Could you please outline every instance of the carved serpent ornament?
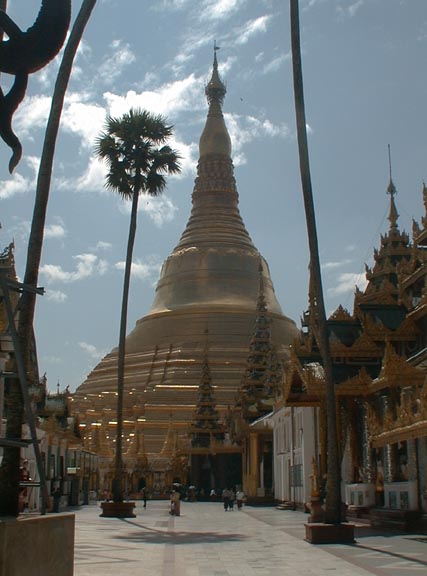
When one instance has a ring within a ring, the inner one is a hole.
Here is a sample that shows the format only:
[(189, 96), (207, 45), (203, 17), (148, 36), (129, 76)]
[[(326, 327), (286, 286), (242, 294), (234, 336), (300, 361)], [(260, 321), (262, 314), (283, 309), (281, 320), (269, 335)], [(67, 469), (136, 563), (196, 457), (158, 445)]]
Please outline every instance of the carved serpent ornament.
[(8, 93), (4, 94), (0, 86), (0, 136), (12, 150), (12, 156), (9, 163), (9, 170), (11, 174), (22, 157), (22, 145), (12, 129), (12, 117), (25, 95), (29, 74), (38, 71), (46, 65), (56, 56), (63, 45), (70, 22), (71, 12), (71, 0), (42, 0), (39, 13), (33, 25), (24, 32), (17, 25), (5, 12), (0, 10), (0, 27), (9, 38), (0, 43), (0, 71), (16, 76), (14, 82)]

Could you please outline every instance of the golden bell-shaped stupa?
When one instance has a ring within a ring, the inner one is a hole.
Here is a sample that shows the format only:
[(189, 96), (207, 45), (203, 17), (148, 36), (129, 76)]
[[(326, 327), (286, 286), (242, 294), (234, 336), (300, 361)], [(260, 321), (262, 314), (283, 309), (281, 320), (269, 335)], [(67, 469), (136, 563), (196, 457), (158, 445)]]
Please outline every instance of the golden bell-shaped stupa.
[[(267, 263), (255, 247), (241, 218), (231, 156), (231, 142), (221, 110), (226, 90), (219, 76), (215, 52), (212, 76), (205, 89), (209, 107), (206, 124), (199, 142), (200, 156), (192, 199), (192, 211), (186, 227), (177, 245), (163, 265), (153, 304), (147, 315), (140, 319), (126, 340), (125, 397), (125, 432), (134, 428), (129, 415), (137, 413), (143, 429), (147, 453), (160, 453), (171, 423), (181, 436), (188, 434), (196, 405), (207, 343), (212, 381), (219, 413), (224, 414), (228, 406), (233, 405), (245, 371), (251, 337), (255, 323), (261, 273), (267, 312), (272, 321), (271, 344), (280, 359), (286, 358), (288, 347), (297, 333), (295, 323), (283, 314), (275, 295)], [(80, 420), (94, 417), (106, 404), (114, 411), (117, 374), (117, 349), (113, 349), (95, 368), (74, 395), (74, 405), (79, 411)]]

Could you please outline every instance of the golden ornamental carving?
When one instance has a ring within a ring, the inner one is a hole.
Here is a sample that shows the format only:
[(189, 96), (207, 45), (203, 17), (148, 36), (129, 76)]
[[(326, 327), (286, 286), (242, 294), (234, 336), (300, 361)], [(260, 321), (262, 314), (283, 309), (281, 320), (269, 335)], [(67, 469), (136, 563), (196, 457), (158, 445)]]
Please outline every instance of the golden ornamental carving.
[(337, 395), (342, 396), (349, 396), (356, 395), (354, 396), (364, 395), (368, 394), (371, 385), (373, 381), (371, 377), (364, 366), (362, 366), (357, 375), (344, 381), (337, 386)]
[(415, 340), (420, 333), (420, 331), (413, 319), (407, 316), (405, 318), (399, 326), (395, 331), (393, 335), (393, 339), (399, 339), (407, 341)]
[(414, 242), (416, 242), (419, 235), (420, 235), (421, 231), (421, 229), (418, 223), (414, 218), (412, 221), (412, 237)]
[(397, 353), (391, 343), (387, 341), (384, 353), (381, 370), (377, 379), (373, 381), (372, 388), (375, 391), (386, 388), (400, 386), (407, 384), (409, 382), (418, 382), (423, 373), (409, 364), (405, 358)]
[(329, 320), (334, 321), (353, 321), (354, 317), (350, 314), (348, 310), (341, 305), (339, 305), (337, 309), (333, 312), (329, 318)]
[(363, 316), (362, 323), (364, 331), (369, 339), (373, 341), (384, 340), (387, 336), (387, 335), (391, 334), (391, 330), (384, 326), (384, 324), (379, 320), (374, 319), (370, 314), (364, 314)]
[(371, 438), (381, 432), (382, 428), (382, 424), (378, 410), (369, 402), (368, 402), (366, 406), (367, 410), (367, 418), (366, 418), (368, 433), (369, 437)]
[(381, 350), (378, 345), (376, 345), (372, 338), (364, 331), (361, 334), (354, 343), (351, 348), (351, 351), (354, 356), (375, 358), (381, 355)]
[(404, 440), (415, 437), (423, 430), (427, 430), (427, 410), (426, 406), (427, 398), (427, 383), (425, 379), (422, 385), (407, 386), (403, 388), (398, 396), (394, 399), (390, 396), (388, 399), (388, 404), (385, 410), (383, 418), (380, 417), (379, 410), (375, 410), (372, 405), (368, 402), (368, 416), (367, 421), (369, 434), (374, 441), (374, 445), (379, 446)]

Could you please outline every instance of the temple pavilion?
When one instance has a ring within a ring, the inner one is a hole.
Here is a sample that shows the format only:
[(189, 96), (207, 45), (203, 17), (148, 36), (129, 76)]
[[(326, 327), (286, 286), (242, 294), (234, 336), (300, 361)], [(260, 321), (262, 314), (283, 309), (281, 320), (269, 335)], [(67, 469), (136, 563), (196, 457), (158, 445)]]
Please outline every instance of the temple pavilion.
[[(390, 196), (388, 231), (380, 237), (380, 247), (374, 250), (372, 267), (366, 266), (367, 285), (364, 291), (356, 289), (352, 312), (340, 306), (327, 321), (336, 395), (340, 454), (342, 461), (342, 498), (353, 515), (369, 515), (372, 524), (402, 529), (410, 529), (427, 522), (427, 342), (426, 338), (427, 286), (427, 188), (423, 186), (425, 214), (419, 223), (413, 222), (412, 238), (398, 227), (398, 214), (395, 201), (396, 189), (391, 176), (387, 191)], [(302, 336), (293, 347), (290, 361), (286, 367), (281, 396), (275, 406), (277, 427), (275, 437), (285, 439), (290, 436), (292, 445), (276, 452), (284, 455), (282, 466), (276, 465), (276, 489), (283, 488), (281, 497), (303, 507), (310, 497), (298, 478), (287, 479), (286, 471), (296, 463), (301, 467), (306, 489), (314, 473), (317, 477), (313, 485), (321, 486), (327, 467), (326, 412), (325, 384), (320, 353), (316, 339), (315, 302), (311, 294), (308, 312), (304, 313)], [(311, 412), (314, 416), (314, 431), (300, 424), (295, 428), (304, 432), (299, 442), (285, 431), (293, 426), (293, 418)]]
[[(208, 106), (207, 120), (199, 142), (199, 159), (192, 197), (192, 210), (187, 224), (178, 243), (163, 265), (150, 311), (138, 321), (126, 340), (124, 411), (124, 455), (130, 489), (137, 490), (146, 485), (159, 493), (175, 481), (203, 484), (206, 488), (241, 482), (241, 446), (233, 442), (227, 431), (227, 419), (241, 389), (251, 360), (250, 347), (259, 316), (260, 289), (262, 293), (263, 315), (268, 318), (269, 328), (268, 346), (277, 367), (288, 357), (288, 349), (298, 331), (293, 321), (284, 315), (276, 298), (267, 262), (252, 242), (239, 211), (239, 198), (233, 171), (231, 142), (222, 111), (226, 88), (219, 75), (215, 51), (212, 75), (205, 89)], [(103, 455), (113, 454), (116, 418), (117, 349), (113, 349), (100, 362), (76, 391), (72, 401), (72, 411), (78, 413), (81, 430), (88, 448), (103, 447)], [(109, 468), (102, 481), (107, 485), (112, 475)], [(224, 476), (223, 470), (234, 471)]]

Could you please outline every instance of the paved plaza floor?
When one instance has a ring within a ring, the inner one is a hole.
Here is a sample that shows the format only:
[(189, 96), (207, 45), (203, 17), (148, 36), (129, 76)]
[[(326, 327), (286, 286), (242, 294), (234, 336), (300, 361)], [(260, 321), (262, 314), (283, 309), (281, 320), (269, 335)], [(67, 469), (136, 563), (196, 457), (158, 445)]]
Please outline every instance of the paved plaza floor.
[(313, 545), (304, 541), (304, 525), (308, 516), (300, 512), (278, 510), (273, 507), (244, 507), (242, 511), (224, 512), (221, 503), (182, 502), (180, 517), (170, 516), (168, 501), (148, 501), (146, 510), (138, 501), (135, 519), (100, 518), (100, 506), (90, 505), (76, 511), (75, 576), (275, 576), (279, 575), (298, 576), (365, 576), (373, 574), (379, 576), (403, 576), (427, 574), (427, 534), (381, 534), (363, 526), (356, 528), (356, 545)]

